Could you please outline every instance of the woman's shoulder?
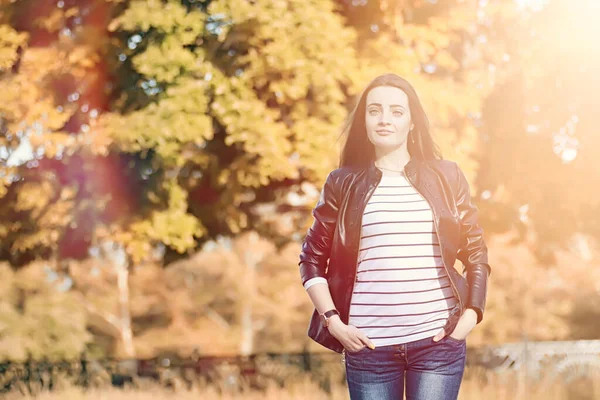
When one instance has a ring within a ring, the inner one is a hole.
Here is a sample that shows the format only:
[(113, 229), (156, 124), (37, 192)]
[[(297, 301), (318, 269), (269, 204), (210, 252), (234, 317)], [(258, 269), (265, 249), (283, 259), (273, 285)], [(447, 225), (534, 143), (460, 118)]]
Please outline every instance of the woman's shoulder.
[(365, 172), (365, 169), (356, 167), (344, 166), (335, 169), (330, 172), (327, 177), (325, 184), (333, 188), (335, 192), (340, 193), (344, 192), (350, 188), (359, 176)]
[(454, 178), (460, 170), (459, 164), (455, 161), (444, 159), (435, 159), (433, 160), (428, 160), (427, 162), (445, 175)]
[(432, 165), (437, 166), (437, 167), (449, 170), (454, 170), (458, 167), (458, 163), (454, 161), (445, 159), (435, 159), (431, 160), (426, 161)]
[(428, 163), (441, 175), (454, 186), (460, 184), (461, 178), (464, 174), (457, 161), (442, 159), (436, 159), (434, 160), (429, 160)]

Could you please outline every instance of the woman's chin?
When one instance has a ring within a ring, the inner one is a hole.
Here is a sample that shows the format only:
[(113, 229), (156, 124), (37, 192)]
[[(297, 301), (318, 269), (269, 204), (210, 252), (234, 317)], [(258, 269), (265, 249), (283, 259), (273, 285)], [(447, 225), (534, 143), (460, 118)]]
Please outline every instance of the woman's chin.
[(401, 147), (405, 142), (405, 140), (397, 140), (396, 138), (384, 137), (379, 137), (379, 136), (373, 141), (372, 142), (375, 147), (388, 149)]

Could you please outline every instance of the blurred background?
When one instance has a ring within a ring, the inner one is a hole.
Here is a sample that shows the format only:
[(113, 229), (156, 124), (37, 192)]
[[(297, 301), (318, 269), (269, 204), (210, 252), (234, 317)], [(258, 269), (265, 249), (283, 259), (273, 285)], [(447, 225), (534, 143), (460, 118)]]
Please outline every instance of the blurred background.
[[(313, 307), (301, 283), (297, 265), (299, 250), (326, 174), (337, 166), (342, 123), (365, 85), (380, 73), (393, 72), (412, 82), (421, 98), (444, 158), (457, 161), (468, 177), (488, 243), (492, 269), (485, 318), (468, 337), (471, 349), (521, 342), (600, 340), (600, 217), (600, 137), (593, 119), (600, 101), (600, 2), (589, 0), (0, 0), (0, 359), (6, 365), (73, 360), (143, 360), (169, 354), (186, 359), (264, 354), (326, 353), (305, 335)], [(481, 378), (472, 378), (460, 394), (479, 399)], [(600, 398), (586, 383), (574, 398)]]

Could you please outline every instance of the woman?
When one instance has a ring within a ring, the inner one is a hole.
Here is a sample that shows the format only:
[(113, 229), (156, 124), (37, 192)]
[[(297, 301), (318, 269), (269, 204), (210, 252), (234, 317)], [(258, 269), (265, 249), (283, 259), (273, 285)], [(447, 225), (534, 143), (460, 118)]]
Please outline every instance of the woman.
[[(351, 399), (399, 399), (406, 393), (406, 399), (440, 400), (457, 398), (466, 360), (466, 337), (483, 318), (489, 272), (487, 249), (465, 176), (455, 162), (443, 160), (431, 137), (427, 118), (415, 90), (407, 81), (394, 74), (385, 74), (374, 79), (363, 92), (344, 129), (347, 138), (341, 156), (340, 167), (329, 174), (313, 213), (314, 221), (303, 242), (299, 262), (302, 282), (315, 306), (308, 332), (309, 337), (324, 346), (342, 354)], [(462, 276), (453, 266), (457, 258), (464, 264)]]

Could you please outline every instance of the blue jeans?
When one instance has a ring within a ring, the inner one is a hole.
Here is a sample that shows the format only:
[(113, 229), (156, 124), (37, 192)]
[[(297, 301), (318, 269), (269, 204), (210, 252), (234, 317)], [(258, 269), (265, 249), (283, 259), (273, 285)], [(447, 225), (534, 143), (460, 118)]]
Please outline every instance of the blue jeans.
[(403, 398), (405, 385), (406, 387), (406, 400), (453, 400), (457, 399), (466, 361), (466, 340), (459, 340), (446, 335), (438, 342), (434, 342), (432, 337), (427, 338), (403, 344), (391, 345), (377, 347), (373, 350), (367, 347), (355, 352), (345, 352), (345, 360), (346, 376), (351, 400), (397, 400)]

